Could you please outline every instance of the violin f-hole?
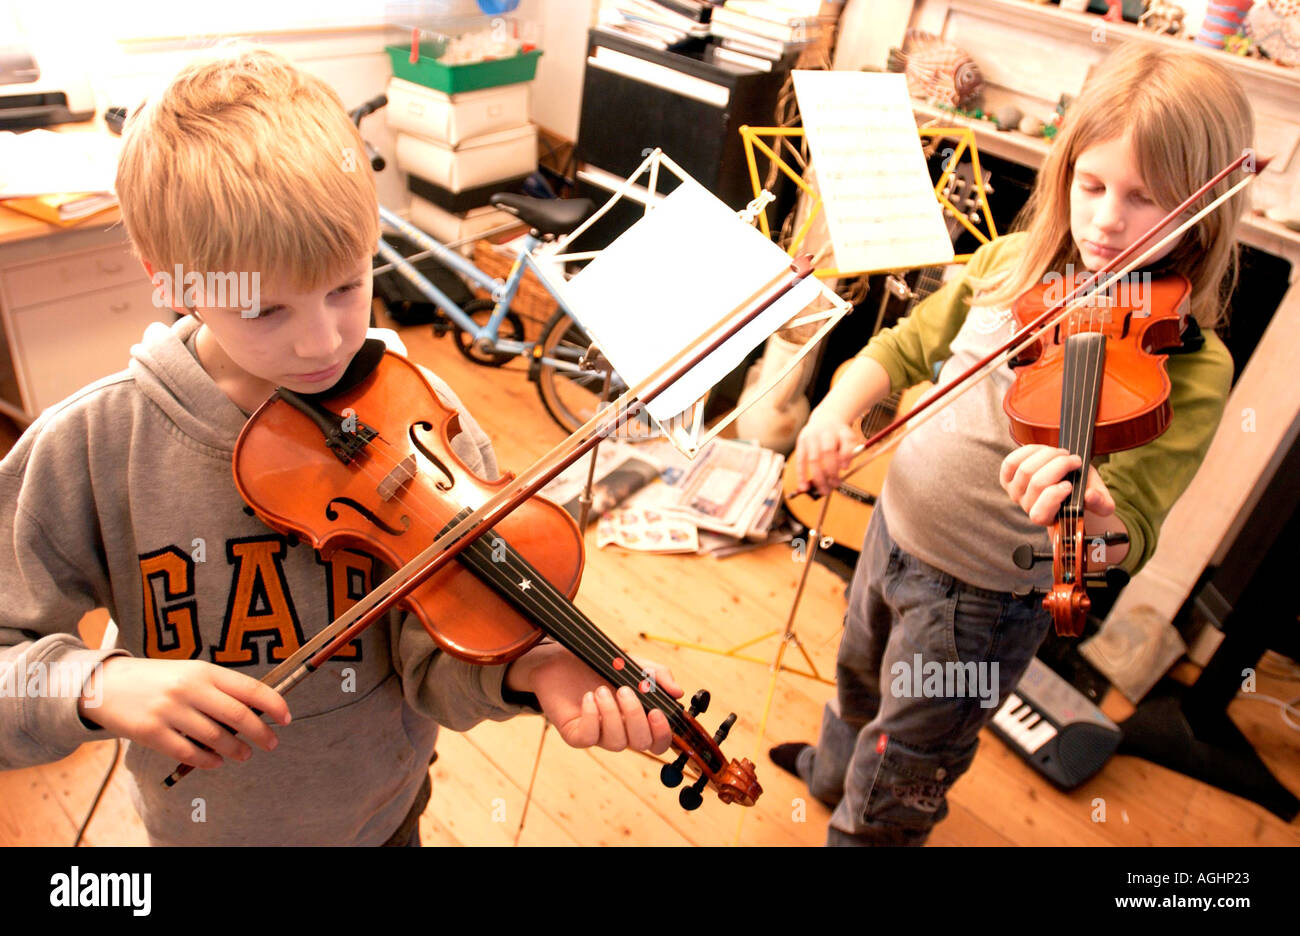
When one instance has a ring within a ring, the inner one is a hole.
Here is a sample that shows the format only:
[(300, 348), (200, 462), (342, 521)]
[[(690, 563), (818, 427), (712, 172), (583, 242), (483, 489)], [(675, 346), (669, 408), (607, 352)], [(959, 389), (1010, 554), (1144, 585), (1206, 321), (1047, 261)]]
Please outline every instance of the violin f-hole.
[(440, 458), (427, 447), (418, 437), (415, 431), (417, 427), (425, 431), (433, 430), (433, 425), (426, 421), (420, 421), (411, 425), (407, 431), (411, 442), (444, 476), (445, 480), (440, 479), (434, 482), (436, 489), (443, 492), (451, 491), (454, 486), (455, 482), (454, 477)]
[(339, 518), (339, 513), (335, 508), (335, 504), (350, 507), (385, 532), (394, 536), (401, 536), (409, 529), (410, 523), (409, 517), (403, 515), (400, 519), (402, 525), (400, 529), (387, 523), (381, 518), (357, 501), (349, 497), (334, 497), (325, 506), (325, 517), (332, 522)]

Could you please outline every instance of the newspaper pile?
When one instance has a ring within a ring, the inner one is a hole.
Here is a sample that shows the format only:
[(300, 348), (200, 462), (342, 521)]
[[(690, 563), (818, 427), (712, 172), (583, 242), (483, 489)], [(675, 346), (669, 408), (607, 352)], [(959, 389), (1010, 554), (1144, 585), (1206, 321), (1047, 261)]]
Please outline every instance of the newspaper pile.
[[(598, 450), (591, 520), (597, 520), (597, 547), (616, 546), (633, 551), (663, 553), (697, 553), (721, 557), (781, 539), (771, 529), (780, 504), (783, 456), (756, 445), (714, 438), (692, 461), (663, 439), (633, 444), (619, 441), (604, 441)], [(586, 480), (589, 459), (583, 458), (543, 489), (541, 494), (562, 503), (577, 517), (579, 493)]]
[(739, 539), (762, 539), (767, 535), (781, 500), (781, 477), (784, 464), (784, 456), (760, 446), (715, 438), (697, 456), (676, 487), (676, 495), (669, 505), (669, 514), (689, 521), (699, 528)]

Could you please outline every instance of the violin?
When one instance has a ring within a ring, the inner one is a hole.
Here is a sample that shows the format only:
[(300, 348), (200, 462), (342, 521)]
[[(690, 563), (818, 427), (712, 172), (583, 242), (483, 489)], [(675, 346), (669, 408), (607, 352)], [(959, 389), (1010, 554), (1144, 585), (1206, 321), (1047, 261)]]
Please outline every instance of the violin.
[[(1114, 566), (1103, 572), (1086, 572), (1085, 539), (1108, 546), (1129, 542), (1125, 533), (1108, 533), (1085, 537), (1084, 502), (1088, 468), (1094, 456), (1141, 446), (1161, 435), (1173, 418), (1169, 398), (1171, 386), (1160, 350), (1178, 347), (1191, 296), (1190, 282), (1179, 274), (1135, 276), (1089, 292), (1083, 289), (1086, 273), (1067, 286), (1082, 295), (1081, 303), (1051, 329), (1046, 329), (1008, 362), (1016, 371), (1016, 379), (1003, 400), (1013, 438), (1020, 444), (1042, 444), (1062, 448), (1080, 457), (1082, 466), (1066, 476), (1072, 488), (1049, 528), (1053, 552), (1039, 553), (1026, 543), (1013, 552), (1013, 562), (1027, 571), (1038, 561), (1053, 560), (1053, 586), (1048, 590), (1025, 588), (1015, 591), (1022, 597), (1042, 594), (1044, 608), (1051, 612), (1058, 636), (1081, 636), (1091, 604), (1086, 585), (1123, 586), (1129, 576)], [(1013, 314), (1022, 327), (1041, 318), (1048, 307), (1044, 294), (1061, 286), (1055, 283), (1036, 286), (1013, 303)]]
[[(413, 563), (430, 542), (512, 483), (513, 474), (491, 482), (473, 473), (451, 449), (450, 440), (460, 432), (458, 413), (442, 403), (415, 364), (368, 339), (338, 383), (322, 394), (305, 395), (281, 388), (249, 418), (236, 444), (233, 462), (234, 480), (242, 498), (261, 520), (279, 533), (301, 537), (327, 558), (341, 548), (362, 551), (399, 570)], [(631, 687), (646, 712), (657, 709), (668, 719), (677, 760), (661, 768), (661, 782), (670, 787), (681, 785), (688, 762), (698, 770), (698, 781), (680, 790), (679, 801), (686, 810), (700, 807), (704, 785), (713, 786), (722, 802), (752, 806), (762, 792), (749, 759), (728, 762), (719, 746), (737, 720), (733, 712), (712, 736), (695, 720), (709, 705), (709, 692), (697, 691), (687, 711), (572, 603), (584, 563), (584, 540), (573, 518), (555, 503), (536, 496), (524, 501), (447, 563), (406, 592), (400, 600), (444, 651), (474, 664), (500, 664), (517, 658), (548, 635), (615, 687)], [(182, 764), (168, 785), (188, 772)], [(348, 634), (333, 643), (337, 648), (352, 638)]]
[[(263, 471), (279, 472), (279, 482), (311, 489), (318, 472), (348, 486), (357, 496), (322, 491), (300, 520), (296, 505), (261, 517), (276, 529), (299, 531), (324, 551), (364, 542), (370, 547), (379, 529), (393, 541), (373, 545), (382, 558), (388, 545), (401, 544), (392, 554), (410, 556), (400, 568), (263, 677), (261, 681), (284, 695), (389, 610), (401, 604), (414, 608), (422, 623), (435, 620), (432, 609), (406, 600), (430, 578), (457, 560), (478, 573), (486, 584), (614, 685), (630, 685), (644, 708), (658, 707), (669, 721), (679, 758), (661, 768), (660, 779), (668, 788), (679, 786), (689, 763), (699, 771), (697, 782), (680, 791), (679, 801), (688, 811), (699, 807), (704, 786), (712, 784), (724, 802), (752, 805), (762, 793), (749, 760), (727, 762), (718, 747), (737, 718), (732, 712), (711, 738), (694, 719), (708, 708), (709, 693), (697, 691), (687, 713), (649, 679), (631, 676), (627, 656), (576, 608), (501, 537), (494, 538), (491, 563), (505, 557), (520, 579), (508, 578), (486, 565), (478, 541), (572, 463), (637, 416), (639, 411), (735, 336), (813, 271), (811, 256), (802, 256), (588, 421), (519, 478), (493, 483), (474, 477), (449, 447), (459, 417), (440, 403), (416, 368), (375, 341), (367, 341), (335, 385), (320, 395), (301, 395), (281, 388), (249, 419), (236, 446), (236, 484), (252, 496), (262, 485), (240, 479), (239, 460), (244, 440), (287, 406), (303, 418), (288, 417), (283, 426), (306, 435), (298, 453), (311, 453), (311, 468), (293, 472), (282, 464), (286, 441), (272, 432), (257, 431)], [(522, 629), (492, 624), (489, 613), (488, 640), (443, 637), (448, 652), (485, 660), (512, 660), (538, 639)], [(432, 542), (411, 535), (412, 513), (435, 505), (443, 526), (413, 513)], [(391, 407), (411, 405), (431, 418), (402, 419), (385, 415)], [(162, 783), (170, 788), (194, 769), (181, 763)], [(350, 479), (335, 475), (330, 457), (344, 464)], [(429, 631), (437, 641), (445, 628), (435, 625)]]
[[(1084, 573), (1083, 522), (1084, 473), (1093, 455), (1138, 446), (1158, 436), (1171, 420), (1168, 379), (1159, 350), (1181, 344), (1179, 328), (1191, 291), (1183, 277), (1159, 282), (1159, 306), (1166, 311), (1153, 321), (1148, 309), (1154, 307), (1156, 281), (1152, 281), (1152, 302), (1142, 300), (1140, 309), (1123, 307), (1124, 277), (1256, 179), (1272, 159), (1247, 148), (1099, 270), (1076, 278), (1064, 298), (1047, 305), (1046, 289), (1033, 291), (1014, 305), (1021, 327), (1008, 340), (854, 448), (853, 458), (869, 450), (877, 458), (903, 438), (896, 430), (908, 422), (920, 425), (1003, 363), (1040, 366), (1026, 370), (1026, 379), (1003, 400), (1017, 441), (1057, 445), (1081, 456), (1083, 468), (1069, 476), (1073, 487), (1053, 526), (1054, 585), (1044, 597), (1060, 635), (1081, 636), (1090, 604), (1083, 586), (1097, 579)], [(1047, 557), (1026, 544), (1014, 550), (1013, 561), (1025, 570)], [(1195, 205), (1238, 169), (1246, 175), (1198, 210)], [(1127, 581), (1127, 573), (1113, 567), (1099, 574), (1116, 587)], [(1125, 534), (1094, 536), (1110, 546), (1128, 541)], [(1176, 226), (1161, 241), (1152, 244), (1159, 232)], [(1016, 591), (1024, 597), (1042, 590), (1029, 588)], [(1094, 307), (1081, 316), (1079, 307), (1085, 303)], [(1096, 311), (1104, 303), (1109, 311)]]

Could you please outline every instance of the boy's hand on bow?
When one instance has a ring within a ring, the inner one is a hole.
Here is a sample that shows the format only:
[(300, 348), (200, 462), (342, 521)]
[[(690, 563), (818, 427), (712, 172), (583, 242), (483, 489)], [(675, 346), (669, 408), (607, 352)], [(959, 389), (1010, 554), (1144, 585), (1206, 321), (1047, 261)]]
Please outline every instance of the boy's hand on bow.
[(117, 736), (134, 741), (193, 767), (211, 769), (222, 766), (224, 757), (243, 762), (251, 756), (252, 748), (231, 731), (250, 739), (265, 751), (273, 750), (278, 742), (271, 728), (253, 710), (261, 710), (283, 725), (289, 724), (290, 714), (284, 697), (254, 678), (205, 661), (142, 659), (120, 656), (107, 658), (92, 676), (78, 704), (78, 714)]
[[(1065, 449), (1033, 443), (1013, 450), (1003, 461), (1000, 471), (1000, 483), (1014, 502), (1018, 504), (1035, 524), (1048, 527), (1055, 521), (1059, 509), (1072, 489), (1071, 483), (1065, 479), (1066, 475), (1082, 466), (1082, 459)], [(1116, 505), (1096, 469), (1089, 465), (1084, 501), (1084, 509), (1100, 517), (1107, 517), (1115, 513)]]
[[(576, 748), (598, 746), (614, 752), (630, 748), (660, 754), (669, 749), (672, 733), (667, 718), (658, 709), (647, 713), (631, 688), (621, 687), (615, 693), (610, 685), (575, 656), (557, 644), (545, 644), (535, 648), (513, 663), (507, 671), (506, 684), (510, 689), (535, 693), (547, 718), (556, 726), (565, 742)], [(674, 698), (681, 698), (683, 692), (667, 668), (653, 663), (638, 664), (628, 659), (628, 671), (639, 676), (644, 668), (656, 685)]]

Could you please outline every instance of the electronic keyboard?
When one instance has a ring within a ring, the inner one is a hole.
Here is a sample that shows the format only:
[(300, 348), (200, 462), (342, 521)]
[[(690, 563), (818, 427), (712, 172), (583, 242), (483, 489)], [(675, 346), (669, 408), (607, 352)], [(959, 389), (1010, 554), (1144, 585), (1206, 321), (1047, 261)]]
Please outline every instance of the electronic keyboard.
[(1097, 773), (1118, 747), (1121, 737), (1120, 728), (1086, 697), (1037, 658), (1033, 658), (1020, 682), (995, 713), (989, 727), (1021, 757), (1056, 785), (1067, 790), (1074, 789)]

